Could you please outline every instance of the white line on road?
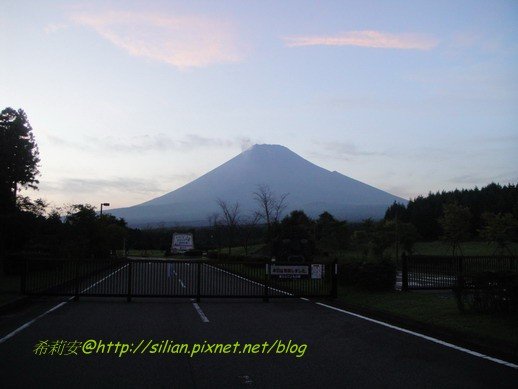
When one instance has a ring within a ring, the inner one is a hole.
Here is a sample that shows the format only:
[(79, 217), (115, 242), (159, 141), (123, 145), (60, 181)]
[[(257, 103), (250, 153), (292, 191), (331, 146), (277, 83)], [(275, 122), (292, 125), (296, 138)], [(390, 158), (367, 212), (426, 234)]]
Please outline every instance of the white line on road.
[[(54, 311), (66, 304), (74, 298), (74, 295), (66, 301), (60, 303), (41, 314), (35, 318), (24, 324), (0, 339), (0, 344), (1, 344), (15, 335), (21, 331), (27, 328), (35, 322), (41, 318)], [(107, 276), (102, 279), (103, 280), (98, 281), (87, 288), (81, 291), (81, 293), (86, 291), (90, 289), (118, 272), (129, 265), (125, 265), (125, 266), (111, 273)]]
[(380, 321), (348, 311), (329, 305), (320, 302), (316, 302), (316, 304), (339, 312), (343, 313), (365, 320), (402, 332), (418, 337), (422, 338), (427, 340), (441, 345), (447, 347), (481, 358), (489, 360), (493, 362), (513, 368), (518, 370), (518, 365), (499, 359), (452, 344), (429, 336), (415, 332)]
[(35, 322), (42, 317), (66, 304), (69, 301), (65, 301), (57, 305), (33, 319), (26, 323), (21, 326), (7, 335), (0, 339), (0, 344), (4, 342), (15, 335), (19, 332), (33, 324)]
[[(193, 305), (195, 309), (199, 315), (203, 323), (204, 322), (209, 322), (209, 320), (205, 314), (204, 313), (200, 306), (195, 302), (193, 302)], [(191, 299), (192, 302), (195, 299)]]
[[(251, 283), (257, 285), (264, 287), (264, 283), (260, 283), (249, 279), (238, 275), (233, 273), (219, 268), (208, 264), (204, 264), (204, 267), (205, 266), (215, 269), (219, 271), (230, 275), (240, 279)], [(268, 290), (271, 290), (279, 292), (288, 295), (292, 296), (294, 294), (272, 287), (268, 287)], [(263, 295), (262, 294), (257, 296), (258, 297), (262, 297)], [(275, 296), (271, 296), (269, 297), (273, 297)]]

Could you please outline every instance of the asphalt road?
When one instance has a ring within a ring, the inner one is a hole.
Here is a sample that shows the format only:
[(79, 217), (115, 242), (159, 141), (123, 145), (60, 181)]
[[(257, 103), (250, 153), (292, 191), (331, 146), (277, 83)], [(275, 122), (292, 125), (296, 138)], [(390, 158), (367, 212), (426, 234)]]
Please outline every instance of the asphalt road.
[[(135, 298), (130, 304), (120, 298), (98, 298), (88, 297), (76, 302), (66, 300), (44, 299), (0, 317), (0, 387), (179, 387), (368, 387), (493, 388), (518, 387), (518, 369), (458, 350), (312, 302), (299, 299), (283, 299), (265, 303), (258, 299), (207, 299), (196, 305), (190, 298), (168, 299)], [(116, 354), (36, 355), (34, 351), (36, 344), (43, 340), (85, 341), (89, 339), (128, 343), (132, 349), (164, 340), (177, 343), (241, 343), (274, 344), (280, 341), (307, 345), (302, 357), (291, 354), (249, 354), (245, 353), (180, 355), (142, 352), (129, 352), (120, 357)], [(177, 284), (168, 287), (188, 290), (193, 280), (186, 269), (177, 269), (172, 280)], [(232, 278), (236, 283), (247, 282), (217, 270), (213, 275), (221, 279), (214, 285), (226, 285)], [(125, 268), (103, 281), (108, 283), (118, 276), (123, 277)], [(24, 329), (19, 327), (40, 316)], [(68, 301), (49, 313), (60, 301)], [(101, 282), (90, 289), (103, 287)], [(18, 329), (17, 333), (4, 339)]]

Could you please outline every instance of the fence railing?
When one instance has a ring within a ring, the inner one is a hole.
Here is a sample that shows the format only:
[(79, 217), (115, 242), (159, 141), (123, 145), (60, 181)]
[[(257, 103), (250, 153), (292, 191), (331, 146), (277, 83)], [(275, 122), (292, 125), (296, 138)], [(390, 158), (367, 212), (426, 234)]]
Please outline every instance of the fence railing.
[(405, 256), (402, 257), (402, 290), (419, 289), (450, 289), (462, 284), (463, 278), (485, 271), (518, 271), (517, 266), (518, 258), (510, 256), (433, 256), (419, 255)]
[(30, 295), (50, 295), (73, 296), (77, 299), (81, 296), (102, 297), (126, 297), (129, 301), (134, 297), (181, 297), (198, 299), (209, 297), (251, 297), (262, 298), (267, 301), (271, 297), (335, 297), (337, 293), (336, 263), (305, 264), (241, 261), (185, 260), (135, 259), (101, 260), (34, 260), (26, 259), (22, 281), (21, 292)]

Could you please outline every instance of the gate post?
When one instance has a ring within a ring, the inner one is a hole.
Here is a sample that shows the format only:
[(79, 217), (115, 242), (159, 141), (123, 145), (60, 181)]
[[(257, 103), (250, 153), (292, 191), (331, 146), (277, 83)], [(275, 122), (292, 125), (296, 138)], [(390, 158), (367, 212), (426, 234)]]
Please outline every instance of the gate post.
[(201, 284), (200, 286), (201, 280), (201, 266), (200, 262), (197, 262), (196, 265), (197, 277), (196, 300), (198, 304), (200, 302), (201, 292), (200, 294)]
[(74, 281), (75, 286), (74, 297), (74, 301), (78, 301), (79, 299), (79, 259), (77, 259), (73, 262), (75, 262), (75, 283)]
[(405, 252), (404, 251), (401, 258), (402, 260), (402, 291), (408, 291), (408, 258)]
[(459, 257), (455, 257), (453, 258), (457, 260), (457, 286), (459, 289), (459, 290), (463, 289), (464, 285), (463, 263), (463, 257), (461, 256)]
[(267, 261), (265, 268), (266, 272), (264, 282), (264, 289), (263, 302), (269, 302), (268, 291), (269, 293), (269, 285), (270, 269), (270, 265)]
[(26, 287), (28, 268), (28, 260), (29, 259), (25, 258), (22, 277), (21, 276), (21, 281), (20, 290), (21, 294), (26, 294)]
[(337, 280), (338, 274), (338, 266), (337, 259), (336, 259), (332, 262), (332, 266), (333, 268), (331, 269), (332, 275), (332, 281), (331, 298), (332, 298), (336, 299), (338, 294), (338, 278)]
[(132, 294), (132, 261), (130, 260), (128, 260), (128, 273), (127, 292), (127, 302), (131, 302)]

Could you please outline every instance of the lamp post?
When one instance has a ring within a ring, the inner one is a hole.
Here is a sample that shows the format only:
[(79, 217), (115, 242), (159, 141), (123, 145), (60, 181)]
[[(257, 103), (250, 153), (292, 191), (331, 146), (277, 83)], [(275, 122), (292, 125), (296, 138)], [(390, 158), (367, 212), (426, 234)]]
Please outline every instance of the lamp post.
[(101, 203), (100, 212), (100, 216), (102, 216), (103, 212), (103, 206), (110, 206), (110, 203)]

